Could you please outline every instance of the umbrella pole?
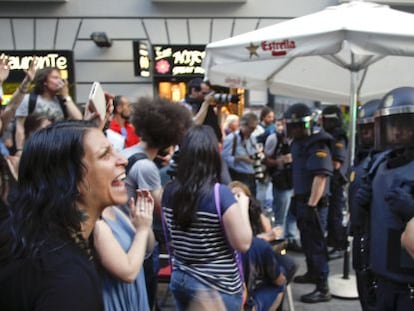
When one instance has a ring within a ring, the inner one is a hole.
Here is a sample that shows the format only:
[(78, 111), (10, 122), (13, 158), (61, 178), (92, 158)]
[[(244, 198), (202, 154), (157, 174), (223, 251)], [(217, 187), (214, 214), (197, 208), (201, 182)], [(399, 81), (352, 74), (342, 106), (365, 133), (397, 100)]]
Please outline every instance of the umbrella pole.
[[(343, 275), (337, 274), (329, 276), (329, 285), (332, 296), (345, 299), (357, 299), (358, 295), (355, 276), (349, 274), (350, 266), (350, 243), (348, 234), (346, 234), (346, 248), (344, 253), (343, 270)], [(357, 71), (351, 71), (351, 78), (350, 101), (349, 105), (350, 109), (350, 128), (349, 151), (349, 167), (352, 167), (354, 163), (355, 152), (356, 134), (357, 108)]]

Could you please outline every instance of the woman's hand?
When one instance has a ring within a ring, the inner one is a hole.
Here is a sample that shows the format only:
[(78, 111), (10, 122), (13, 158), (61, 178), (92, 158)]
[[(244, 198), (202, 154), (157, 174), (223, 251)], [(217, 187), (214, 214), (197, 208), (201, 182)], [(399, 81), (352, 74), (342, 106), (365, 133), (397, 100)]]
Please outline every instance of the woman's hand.
[(84, 118), (84, 120), (95, 120), (96, 123), (99, 129), (102, 130), (104, 129), (106, 124), (110, 119), (112, 115), (114, 109), (113, 102), (114, 97), (112, 94), (105, 92), (106, 106), (106, 112), (105, 116), (100, 116), (100, 114), (94, 109), (94, 105), (88, 105), (89, 109), (85, 109)]
[(8, 78), (10, 71), (8, 64), (9, 61), (7, 56), (4, 53), (0, 55), (0, 85)]
[(132, 197), (129, 203), (130, 211), (130, 217), (133, 224), (137, 231), (151, 229), (153, 218), (154, 200), (149, 191), (150, 190), (137, 189), (137, 198), (135, 203)]
[(37, 56), (33, 56), (33, 60), (31, 61), (27, 70), (25, 70), (25, 73), (27, 78), (31, 83), (34, 79), (37, 71), (38, 58)]

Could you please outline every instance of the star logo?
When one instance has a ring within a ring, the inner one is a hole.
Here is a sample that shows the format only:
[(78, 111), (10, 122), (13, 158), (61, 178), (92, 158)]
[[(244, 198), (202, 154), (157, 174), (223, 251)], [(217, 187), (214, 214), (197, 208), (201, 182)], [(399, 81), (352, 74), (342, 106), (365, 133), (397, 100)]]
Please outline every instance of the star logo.
[(259, 57), (258, 53), (257, 55), (257, 50), (259, 47), (259, 45), (253, 45), (255, 44), (251, 42), (249, 46), (245, 48), (249, 51), (250, 55), (249, 56), (250, 60), (253, 56)]

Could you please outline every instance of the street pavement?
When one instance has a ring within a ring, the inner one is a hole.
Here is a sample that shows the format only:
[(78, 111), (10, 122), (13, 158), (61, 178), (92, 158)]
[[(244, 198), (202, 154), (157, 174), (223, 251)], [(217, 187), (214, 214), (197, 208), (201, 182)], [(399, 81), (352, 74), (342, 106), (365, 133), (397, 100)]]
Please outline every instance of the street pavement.
[[(300, 302), (300, 296), (309, 293), (314, 289), (314, 285), (292, 283), (292, 292), (295, 311), (361, 311), (359, 300), (355, 299), (354, 300), (333, 298), (330, 302), (313, 304), (307, 304)], [(165, 295), (166, 291), (166, 284), (160, 284), (159, 286), (158, 299), (161, 310), (166, 311), (175, 310), (174, 301), (173, 297), (168, 292), (166, 297)], [(297, 276), (306, 272), (305, 256), (302, 253), (290, 252), (289, 253), (296, 261), (299, 266)], [(329, 262), (330, 270), (330, 275), (342, 276), (343, 266), (343, 259), (338, 259)], [(355, 286), (351, 280), (344, 280), (344, 286)], [(290, 311), (288, 306), (286, 298), (283, 307), (283, 311)], [(351, 277), (354, 273), (351, 266), (350, 271)], [(166, 298), (163, 304), (160, 304), (164, 297)]]

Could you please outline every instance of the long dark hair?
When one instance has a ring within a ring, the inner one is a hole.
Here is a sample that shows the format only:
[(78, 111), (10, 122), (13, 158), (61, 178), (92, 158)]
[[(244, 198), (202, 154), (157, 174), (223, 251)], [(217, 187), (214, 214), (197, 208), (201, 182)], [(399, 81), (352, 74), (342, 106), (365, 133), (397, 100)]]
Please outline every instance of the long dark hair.
[(20, 162), (17, 189), (18, 195), (10, 201), (11, 215), (8, 220), (10, 228), (11, 247), (8, 251), (8, 258), (19, 258), (37, 255), (44, 244), (51, 240), (68, 241), (81, 230), (82, 216), (76, 206), (76, 201), (79, 195), (78, 184), (86, 173), (86, 167), (82, 161), (85, 153), (84, 146), (84, 135), (95, 125), (86, 121), (62, 121), (34, 133), (25, 144)]
[(171, 185), (171, 203), (173, 210), (173, 218), (176, 224), (184, 229), (188, 228), (195, 219), (197, 206), (201, 197), (205, 196), (212, 190), (214, 183), (220, 181), (221, 161), (217, 139), (211, 127), (200, 125), (191, 128), (187, 133), (180, 148), (180, 153), (178, 161), (177, 172), (176, 178)]
[(236, 187), (240, 188), (248, 197), (249, 199), (249, 208), (248, 210), (250, 223), (252, 228), (253, 234), (256, 235), (264, 232), (264, 229), (261, 220), (261, 215), (262, 213), (260, 204), (257, 200), (252, 194), (248, 186), (245, 184), (239, 181), (233, 181), (228, 185), (230, 189), (232, 189)]
[(53, 71), (58, 71), (59, 73), (59, 69), (55, 67), (44, 67), (46, 68), (39, 69), (36, 73), (36, 75), (34, 79), (34, 85), (33, 92), (36, 94), (40, 95), (44, 93), (45, 89), (44, 83), (47, 81), (48, 77)]

